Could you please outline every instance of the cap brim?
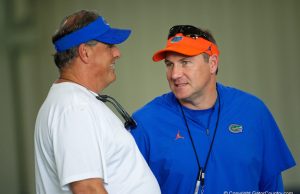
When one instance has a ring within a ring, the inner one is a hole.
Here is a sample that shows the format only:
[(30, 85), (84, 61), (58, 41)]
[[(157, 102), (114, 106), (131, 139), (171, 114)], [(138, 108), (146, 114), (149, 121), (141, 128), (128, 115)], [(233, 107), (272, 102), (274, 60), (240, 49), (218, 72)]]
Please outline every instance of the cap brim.
[(127, 29), (121, 29), (111, 28), (103, 34), (95, 38), (95, 40), (108, 44), (119, 44), (123, 42), (128, 39), (129, 36), (131, 32), (131, 30)]
[(153, 60), (153, 61), (157, 62), (162, 60), (165, 59), (167, 51), (168, 52), (173, 52), (188, 56), (194, 56), (199, 54), (203, 52), (196, 49), (190, 48), (188, 47), (183, 50), (182, 47), (173, 46), (175, 47), (171, 47), (160, 50), (155, 53), (152, 58)]

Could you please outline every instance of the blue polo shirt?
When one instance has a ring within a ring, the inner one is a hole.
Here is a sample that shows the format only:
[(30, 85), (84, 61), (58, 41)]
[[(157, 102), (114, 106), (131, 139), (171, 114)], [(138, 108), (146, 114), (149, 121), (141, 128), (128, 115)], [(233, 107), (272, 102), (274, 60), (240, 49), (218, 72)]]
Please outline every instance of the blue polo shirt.
[[(283, 191), (281, 172), (295, 165), (294, 160), (273, 117), (263, 102), (254, 96), (236, 89), (217, 84), (220, 101), (216, 101), (215, 105), (211, 108), (206, 110), (193, 110), (183, 107), (194, 143), (201, 167), (203, 167), (208, 154), (216, 124), (219, 118), (217, 130), (211, 153), (209, 157), (205, 175), (204, 193), (210, 193), (215, 194), (229, 192), (278, 191)], [(140, 150), (160, 184), (162, 194), (193, 194), (199, 169), (188, 131), (179, 105), (173, 93), (167, 93), (153, 100), (132, 115), (139, 125), (131, 132)], [(220, 107), (220, 114), (217, 113)]]

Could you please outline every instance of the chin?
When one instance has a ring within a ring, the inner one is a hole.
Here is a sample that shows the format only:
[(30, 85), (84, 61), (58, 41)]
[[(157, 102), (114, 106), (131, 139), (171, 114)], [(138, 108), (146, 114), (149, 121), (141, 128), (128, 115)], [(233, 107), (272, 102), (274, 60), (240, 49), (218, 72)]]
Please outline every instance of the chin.
[(189, 95), (186, 89), (187, 88), (178, 88), (174, 87), (176, 88), (171, 88), (171, 89), (174, 94), (178, 99), (187, 98)]
[(114, 77), (110, 82), (110, 84), (116, 81), (116, 77)]
[(113, 76), (106, 79), (107, 86), (108, 85), (112, 84), (116, 79), (116, 76)]
[(174, 94), (178, 100), (183, 100), (188, 98), (190, 96), (188, 94), (181, 92), (179, 92), (173, 91)]
[(115, 81), (116, 80), (116, 76), (115, 72), (113, 72), (110, 77), (112, 81)]

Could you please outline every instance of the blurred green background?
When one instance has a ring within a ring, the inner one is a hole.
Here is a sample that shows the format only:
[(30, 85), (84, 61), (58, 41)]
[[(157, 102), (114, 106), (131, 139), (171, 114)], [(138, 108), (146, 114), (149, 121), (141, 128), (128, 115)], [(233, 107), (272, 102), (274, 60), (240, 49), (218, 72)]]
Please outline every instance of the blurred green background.
[[(117, 80), (104, 93), (112, 95), (131, 113), (156, 96), (169, 91), (165, 75), (165, 69), (163, 63), (152, 63), (151, 58), (153, 53), (165, 45), (167, 32), (170, 27), (177, 24), (190, 24), (208, 29), (214, 34), (221, 52), (218, 79), (226, 85), (230, 85), (252, 93), (262, 99), (267, 105), (273, 114), (297, 162), (300, 162), (300, 132), (299, 128), (300, 112), (300, 66), (299, 62), (300, 28), (300, 1), (295, 0), (180, 0), (42, 0), (0, 0), (0, 56), (1, 62), (0, 66), (1, 92), (0, 99), (1, 105), (0, 114), (0, 193), (7, 194), (35, 194), (34, 183), (34, 162), (33, 139), (35, 117), (52, 83), (58, 76), (58, 72), (53, 62), (52, 55), (54, 51), (51, 41), (51, 36), (64, 16), (81, 9), (97, 10), (113, 26), (133, 29), (132, 35), (126, 43), (120, 46), (122, 57), (116, 64), (117, 72)], [(300, 170), (299, 166), (287, 171), (283, 174), (286, 191), (296, 191), (300, 184)]]

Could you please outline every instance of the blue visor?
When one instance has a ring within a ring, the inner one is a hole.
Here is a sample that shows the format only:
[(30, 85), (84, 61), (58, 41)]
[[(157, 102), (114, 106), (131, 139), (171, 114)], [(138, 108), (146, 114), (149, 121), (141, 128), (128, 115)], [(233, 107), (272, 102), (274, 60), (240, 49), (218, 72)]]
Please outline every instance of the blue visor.
[(131, 30), (127, 29), (120, 29), (112, 28), (105, 22), (104, 18), (100, 16), (98, 19), (84, 27), (65, 36), (54, 42), (55, 48), (57, 52), (62, 52), (86, 42), (90, 41), (91, 40), (95, 40), (108, 44), (119, 44), (125, 41), (129, 36), (131, 32)]

